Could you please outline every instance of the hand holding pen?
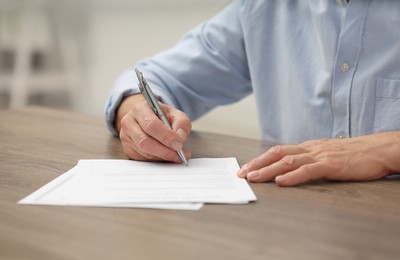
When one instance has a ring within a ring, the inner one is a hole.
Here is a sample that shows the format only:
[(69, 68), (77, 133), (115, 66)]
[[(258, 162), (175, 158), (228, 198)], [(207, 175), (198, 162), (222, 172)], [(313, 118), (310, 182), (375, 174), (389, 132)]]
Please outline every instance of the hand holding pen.
[[(168, 128), (172, 129), (172, 127), (166, 116), (164, 112), (158, 103), (158, 100), (157, 100), (147, 82), (143, 76), (142, 72), (140, 72), (136, 67), (135, 70), (139, 82), (138, 85), (140, 90), (142, 94), (154, 112)], [(188, 166), (188, 162), (184, 154), (182, 149), (181, 149), (177, 151), (177, 153), (182, 160), (185, 165)]]
[[(158, 115), (154, 109), (153, 105), (150, 105), (149, 100), (145, 99), (145, 94), (134, 94), (124, 98), (117, 111), (115, 123), (125, 153), (130, 159), (146, 161), (169, 161), (177, 163), (185, 163), (184, 159), (188, 160), (191, 156), (190, 151), (182, 148), (184, 143), (191, 130), (191, 122), (185, 113), (172, 107), (161, 103), (153, 96), (163, 113), (165, 118), (172, 129)], [(145, 84), (147, 90), (150, 88), (140, 71), (136, 71), (139, 80), (139, 84)]]

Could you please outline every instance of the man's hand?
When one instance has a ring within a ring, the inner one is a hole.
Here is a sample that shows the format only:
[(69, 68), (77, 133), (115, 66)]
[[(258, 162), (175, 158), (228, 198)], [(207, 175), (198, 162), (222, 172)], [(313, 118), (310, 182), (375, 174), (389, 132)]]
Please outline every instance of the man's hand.
[[(120, 134), (120, 139), (125, 153), (130, 159), (137, 160), (142, 160), (171, 161), (177, 163), (182, 162), (176, 152), (182, 149), (184, 143), (191, 130), (191, 123), (187, 115), (180, 111), (171, 107), (161, 104), (160, 105), (167, 117), (173, 129), (170, 129), (157, 117), (141, 94), (137, 94), (125, 98), (118, 109), (116, 120), (116, 127)], [(184, 150), (186, 158), (190, 158), (190, 151)]]
[(299, 145), (280, 145), (273, 147), (263, 154), (241, 167), (238, 173), (239, 177), (247, 178), (250, 182), (262, 182), (275, 180), (276, 183), (281, 186), (293, 186), (315, 180), (320, 179), (343, 181), (363, 181), (380, 179), (389, 174), (395, 172), (400, 172), (400, 132), (387, 132), (345, 139), (325, 139), (308, 141)]

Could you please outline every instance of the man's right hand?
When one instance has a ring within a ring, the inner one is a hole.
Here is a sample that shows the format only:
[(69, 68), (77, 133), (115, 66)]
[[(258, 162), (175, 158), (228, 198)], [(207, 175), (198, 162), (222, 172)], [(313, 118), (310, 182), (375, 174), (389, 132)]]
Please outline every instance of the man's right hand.
[[(115, 124), (118, 131), (124, 152), (130, 159), (146, 161), (152, 160), (159, 161), (169, 161), (177, 163), (183, 163), (176, 151), (181, 150), (185, 141), (191, 130), (191, 123), (187, 115), (181, 111), (161, 103), (160, 105), (167, 117), (173, 129), (170, 129), (157, 117), (141, 94), (137, 94), (126, 97), (121, 103), (117, 111)], [(184, 149), (185, 156), (188, 160), (191, 155), (190, 151)]]

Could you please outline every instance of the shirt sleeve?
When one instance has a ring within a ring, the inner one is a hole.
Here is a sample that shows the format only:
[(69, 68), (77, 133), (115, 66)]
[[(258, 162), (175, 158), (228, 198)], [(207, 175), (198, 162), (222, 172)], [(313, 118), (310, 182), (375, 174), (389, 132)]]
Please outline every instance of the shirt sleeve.
[[(134, 65), (140, 69), (153, 91), (163, 102), (183, 111), (188, 115), (190, 119), (194, 120), (218, 106), (233, 103), (249, 95), (252, 91), (241, 24), (241, 1), (233, 1), (214, 17), (198, 26), (187, 34), (172, 48), (157, 54), (150, 58), (141, 61)], [(113, 134), (117, 135), (114, 124), (116, 110), (124, 97), (139, 92), (137, 88), (137, 80), (132, 67), (121, 74), (113, 86), (111, 94), (105, 108), (105, 116), (108, 127)]]

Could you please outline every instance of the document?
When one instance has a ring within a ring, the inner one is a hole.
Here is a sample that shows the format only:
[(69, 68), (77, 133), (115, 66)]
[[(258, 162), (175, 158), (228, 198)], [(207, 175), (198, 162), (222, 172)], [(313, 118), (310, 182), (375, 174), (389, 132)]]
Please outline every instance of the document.
[(118, 207), (141, 208), (167, 209), (180, 210), (199, 210), (203, 205), (203, 203), (130, 203), (124, 203), (120, 204), (114, 203), (88, 203), (90, 204), (78, 203), (74, 204), (71, 199), (71, 191), (74, 189), (72, 179), (76, 171), (76, 166), (65, 173), (18, 202), (19, 204), (36, 205), (68, 206), (82, 206), (105, 207)]
[(23, 204), (62, 205), (120, 207), (168, 208), (173, 209), (199, 209), (205, 203), (220, 203), (243, 204), (257, 199), (246, 180), (236, 177), (239, 166), (235, 158), (200, 158), (190, 160), (189, 167), (179, 164), (160, 162), (142, 162), (127, 160), (80, 160), (76, 166), (61, 176), (19, 202)]

